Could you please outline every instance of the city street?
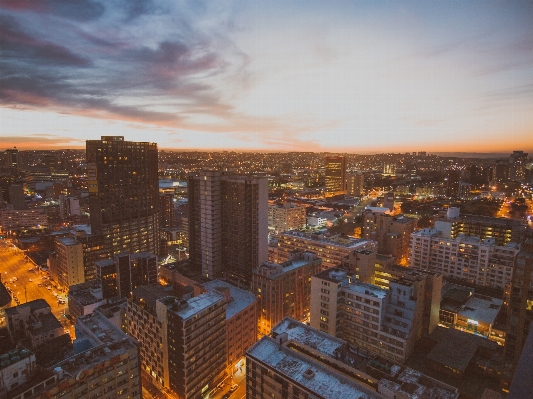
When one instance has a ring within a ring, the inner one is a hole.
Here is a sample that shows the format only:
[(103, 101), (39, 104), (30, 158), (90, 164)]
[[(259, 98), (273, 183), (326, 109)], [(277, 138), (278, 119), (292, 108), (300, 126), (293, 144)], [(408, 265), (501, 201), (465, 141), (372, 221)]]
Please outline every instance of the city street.
[[(40, 298), (45, 299), (51, 307), (53, 313), (70, 332), (73, 337), (73, 327), (71, 322), (66, 318), (65, 314), (68, 313), (68, 306), (66, 300), (66, 294), (58, 292), (48, 278), (48, 274), (36, 268), (34, 264), (25, 257), (23, 251), (14, 248), (10, 242), (5, 240), (0, 240), (0, 267), (1, 279), (7, 288), (11, 290), (13, 299), (12, 306), (17, 305), (15, 298), (22, 304)], [(64, 304), (59, 304), (54, 292), (66, 301)], [(16, 281), (12, 280), (16, 277)]]

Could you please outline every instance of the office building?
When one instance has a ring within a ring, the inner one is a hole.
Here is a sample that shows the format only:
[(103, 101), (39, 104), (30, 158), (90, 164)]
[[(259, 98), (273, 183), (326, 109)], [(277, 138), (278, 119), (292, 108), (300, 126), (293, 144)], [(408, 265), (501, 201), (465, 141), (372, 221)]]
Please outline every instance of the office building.
[(14, 183), (9, 186), (9, 203), (12, 205), (12, 209), (17, 210), (24, 210), (28, 208), (25, 202), (24, 188), (22, 183)]
[(250, 287), (252, 270), (268, 259), (268, 183), (266, 178), (249, 176), (227, 175), (217, 171), (203, 171), (196, 174), (191, 174), (188, 181), (189, 229), (189, 258), (191, 266), (210, 279), (224, 278), (235, 285), (242, 287)]
[(111, 259), (100, 261), (96, 263), (97, 275), (97, 280), (101, 285), (104, 299), (108, 299), (117, 296), (123, 298), (128, 296), (137, 287), (141, 285), (153, 284), (157, 282), (158, 272), (157, 256), (151, 253), (145, 252), (133, 253), (135, 254), (124, 253), (116, 255)]
[(446, 189), (446, 195), (449, 197), (457, 197), (458, 195), (459, 183), (461, 179), (461, 171), (459, 170), (450, 170), (447, 172)]
[(262, 337), (247, 353), (246, 397), (252, 399), (281, 396), (290, 399), (306, 397), (324, 399), (352, 398), (363, 399), (414, 399), (426, 398), (437, 399), (457, 399), (460, 393), (457, 389), (410, 368), (401, 366), (347, 342), (289, 318), (285, 318), (273, 328), (271, 336)]
[(174, 195), (169, 193), (159, 194), (160, 206), (160, 228), (172, 228), (176, 227), (175, 224), (175, 216), (174, 199)]
[(403, 215), (393, 216), (384, 212), (373, 210), (376, 208), (371, 208), (363, 211), (362, 215), (363, 223), (361, 237), (378, 242), (378, 252), (382, 254), (386, 254), (394, 256), (395, 262), (401, 265), (407, 266), (408, 262), (411, 234), (416, 230), (418, 219), (404, 216)]
[(293, 251), (308, 251), (315, 252), (322, 260), (323, 267), (327, 268), (337, 266), (339, 268), (347, 256), (352, 252), (362, 250), (368, 250), (375, 251), (377, 248), (377, 243), (373, 241), (365, 239), (357, 239), (346, 236), (334, 235), (324, 232), (315, 234), (295, 230), (293, 231), (283, 232), (278, 235), (278, 262), (282, 263), (289, 260)]
[(383, 176), (396, 176), (396, 164), (392, 163), (384, 163), (383, 168)]
[(81, 243), (70, 237), (64, 237), (55, 239), (55, 258), (54, 267), (50, 266), (51, 274), (55, 275), (57, 282), (62, 289), (67, 289), (71, 286), (83, 283), (85, 279), (83, 257), (83, 248)]
[(86, 147), (88, 182), (90, 220), (92, 234), (103, 235), (109, 255), (126, 252), (146, 252), (157, 253), (160, 244), (159, 231), (158, 155), (156, 143), (124, 141), (123, 136), (102, 136), (101, 140), (87, 140)]
[(4, 152), (4, 163), (6, 167), (11, 168), (20, 169), (21, 165), (20, 154), (17, 148), (15, 147), (12, 149), (6, 149)]
[(504, 245), (510, 242), (520, 243), (527, 226), (523, 221), (515, 219), (500, 218), (472, 215), (461, 215), (459, 209), (455, 207), (451, 207), (447, 209), (446, 217), (435, 219), (434, 228), (442, 232), (444, 238), (455, 238), (462, 234), (469, 236), (476, 236), (482, 239), (489, 238), (494, 238), (497, 245)]
[(126, 332), (140, 342), (141, 368), (147, 372), (157, 386), (170, 390), (181, 399), (196, 398), (211, 391), (222, 381), (226, 373), (226, 296), (215, 289), (188, 299), (180, 299), (172, 295), (174, 293), (171, 286), (164, 287), (155, 285), (136, 287), (126, 309)]
[(461, 235), (454, 238), (446, 238), (439, 230), (425, 228), (411, 234), (411, 245), (409, 266), (414, 269), (427, 270), (439, 273), (449, 278), (479, 285), (497, 288), (504, 290), (507, 284), (511, 282), (516, 259), (519, 251), (519, 246), (515, 243), (509, 243), (505, 246), (497, 245), (494, 238), (483, 238)]
[(285, 231), (303, 229), (306, 225), (306, 207), (292, 204), (287, 202), (281, 205), (268, 205), (268, 226), (269, 232), (276, 234)]
[(346, 194), (346, 158), (343, 156), (327, 156), (325, 159), (325, 196), (328, 197), (334, 197), (334, 196)]
[(312, 252), (304, 252), (296, 251), (291, 254), (291, 258), (281, 264), (266, 262), (253, 271), (252, 292), (257, 295), (259, 315), (258, 323), (260, 336), (269, 334), (272, 327), (278, 323), (286, 316), (303, 322), (309, 320), (311, 293), (311, 277), (322, 270), (322, 261)]
[(514, 151), (510, 156), (509, 160), (510, 180), (518, 182), (525, 182), (526, 178), (526, 167), (528, 154), (521, 151)]
[(358, 197), (360, 197), (363, 195), (364, 183), (364, 177), (363, 172), (357, 171), (355, 172), (347, 173), (346, 178), (346, 183), (347, 195)]

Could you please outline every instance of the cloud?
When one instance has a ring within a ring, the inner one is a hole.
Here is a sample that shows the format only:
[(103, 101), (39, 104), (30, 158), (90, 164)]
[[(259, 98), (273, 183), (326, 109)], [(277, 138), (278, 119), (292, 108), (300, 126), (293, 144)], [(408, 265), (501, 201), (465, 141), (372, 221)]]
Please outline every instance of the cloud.
[(17, 11), (31, 11), (43, 14), (49, 14), (78, 21), (89, 21), (99, 18), (104, 13), (105, 9), (104, 5), (100, 2), (91, 0), (41, 0), (37, 1), (31, 0), (5, 0), (1, 3), (0, 8)]

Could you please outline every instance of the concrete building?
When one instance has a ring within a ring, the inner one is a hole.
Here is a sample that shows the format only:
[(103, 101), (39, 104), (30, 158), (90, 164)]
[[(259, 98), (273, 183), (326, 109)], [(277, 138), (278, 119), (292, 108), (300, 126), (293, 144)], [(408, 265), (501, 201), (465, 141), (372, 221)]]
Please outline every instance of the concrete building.
[(7, 397), (9, 392), (25, 384), (31, 377), (34, 374), (37, 367), (35, 354), (27, 349), (21, 348), (17, 348), (4, 352), (0, 352), (0, 397)]
[(22, 210), (17, 210), (5, 208), (6, 209), (0, 209), (0, 231), (17, 230), (25, 228), (48, 228), (48, 221), (47, 210), (41, 208)]
[(21, 156), (17, 148), (15, 147), (12, 149), (6, 149), (4, 152), (4, 165), (9, 168), (11, 168), (20, 169), (21, 165)]
[(102, 136), (100, 140), (87, 140), (86, 147), (89, 200), (90, 219), (92, 234), (103, 235), (109, 257), (115, 254), (126, 252), (150, 252), (156, 254), (159, 248), (159, 203), (158, 180), (158, 155), (156, 143), (124, 141), (123, 136)]
[(521, 151), (513, 151), (509, 158), (510, 180), (518, 182), (525, 182), (526, 178), (526, 167), (528, 154)]
[(123, 298), (128, 296), (135, 288), (141, 285), (153, 284), (157, 282), (158, 276), (158, 269), (157, 256), (148, 252), (133, 253), (135, 254), (125, 253), (117, 254), (112, 259), (100, 261), (96, 263), (97, 273), (97, 279), (101, 284), (103, 292), (103, 297), (106, 299), (116, 296)]
[(83, 248), (81, 243), (70, 237), (64, 237), (55, 239), (55, 249), (56, 255), (55, 260), (56, 264), (55, 265), (57, 272), (57, 281), (61, 288), (67, 289), (71, 286), (83, 283), (85, 280), (85, 271), (83, 259)]
[(50, 305), (43, 299), (38, 299), (18, 306), (5, 309), (6, 322), (11, 340), (15, 343), (24, 340), (29, 344), (31, 348), (36, 348), (45, 344), (53, 339), (65, 334), (64, 328), (54, 315), (52, 314)]
[(189, 256), (191, 267), (199, 271), (206, 277), (214, 279), (223, 277), (237, 286), (248, 288), (251, 283), (252, 270), (268, 259), (268, 180), (262, 177), (227, 175), (217, 171), (203, 171), (189, 176), (188, 185), (188, 196)]
[(160, 228), (172, 228), (176, 227), (175, 224), (175, 214), (174, 199), (174, 195), (170, 193), (161, 194), (161, 192), (159, 196), (160, 206)]
[(361, 237), (378, 242), (378, 252), (382, 254), (386, 254), (394, 256), (395, 262), (401, 265), (407, 266), (409, 256), (410, 242), (411, 234), (416, 230), (418, 219), (408, 217), (401, 215), (395, 216), (379, 211), (374, 211), (370, 208), (363, 211), (362, 216), (363, 222), (362, 233)]
[(299, 206), (289, 203), (285, 203), (282, 205), (268, 205), (268, 228), (270, 232), (277, 234), (284, 231), (303, 229), (306, 225), (306, 206)]
[(356, 239), (348, 236), (332, 235), (328, 233), (319, 233), (315, 234), (295, 230), (278, 234), (278, 261), (281, 263), (290, 260), (292, 251), (308, 251), (315, 252), (322, 260), (323, 267), (327, 268), (336, 266), (339, 267), (347, 256), (352, 252), (360, 250), (368, 250), (375, 251), (378, 245), (373, 241), (365, 239)]
[(281, 396), (290, 399), (306, 397), (324, 399), (352, 398), (363, 399), (417, 399), (421, 398), (444, 399), (458, 399), (459, 393), (457, 389), (420, 373), (412, 369), (395, 364), (373, 353), (289, 318), (285, 318), (273, 328), (271, 336), (262, 337), (247, 353), (246, 397), (252, 399)]
[(359, 170), (355, 172), (351, 172), (346, 175), (346, 181), (347, 195), (358, 197), (360, 197), (363, 195), (364, 183), (364, 175)]
[(252, 292), (258, 297), (258, 323), (260, 336), (269, 334), (272, 327), (278, 323), (285, 317), (290, 317), (300, 321), (309, 321), (311, 294), (311, 277), (322, 270), (322, 261), (312, 252), (294, 251), (289, 260), (281, 264), (266, 262), (253, 271)]
[(383, 176), (396, 176), (396, 164), (392, 163), (385, 163), (383, 166)]
[(208, 290), (215, 290), (225, 295), (226, 299), (226, 352), (227, 356), (226, 365), (229, 374), (231, 375), (244, 366), (245, 359), (244, 356), (247, 350), (257, 341), (258, 333), (258, 308), (257, 297), (248, 291), (239, 288), (220, 280), (215, 280), (202, 285)]
[(100, 281), (94, 280), (75, 285), (69, 286), (68, 297), (68, 306), (70, 315), (75, 318), (92, 313), (96, 308), (107, 303), (107, 301), (103, 296), (102, 287)]
[(346, 194), (346, 158), (343, 156), (327, 156), (325, 160), (325, 196), (328, 197), (334, 197), (334, 196)]
[(477, 237), (469, 237), (462, 235), (452, 238), (446, 238), (440, 230), (426, 228), (411, 234), (411, 245), (409, 265), (413, 269), (427, 270), (440, 273), (447, 277), (480, 285), (498, 288), (503, 290), (511, 281), (514, 266), (519, 249), (517, 244), (511, 243), (504, 246), (497, 245), (495, 239), (491, 238), (481, 239)]
[(398, 363), (404, 363), (414, 349), (414, 344), (422, 335), (424, 327), (423, 319), (424, 313), (424, 288), (419, 281), (395, 280), (390, 282), (389, 289), (385, 290), (374, 285), (362, 283), (352, 278), (344, 271), (336, 268), (323, 271), (312, 278), (311, 315), (311, 326), (332, 335), (369, 350)]
[(25, 202), (24, 188), (22, 183), (13, 183), (8, 187), (9, 195), (9, 202), (12, 206), (14, 210), (24, 210), (28, 208)]
[(67, 196), (63, 195), (59, 195), (59, 211), (61, 219), (68, 219), (69, 217), (81, 215), (80, 204), (79, 198), (75, 197)]
[(210, 391), (220, 383), (225, 376), (227, 360), (226, 351), (226, 297), (221, 293), (213, 290), (189, 299), (180, 299), (172, 295), (173, 291), (171, 286), (164, 287), (155, 285), (136, 287), (126, 309), (126, 325), (127, 333), (137, 339), (140, 344), (141, 367), (152, 379), (156, 385), (170, 390), (181, 399), (195, 398)]
[(455, 238), (462, 234), (469, 236), (476, 236), (483, 239), (488, 238), (494, 238), (497, 245), (504, 245), (510, 242), (520, 242), (527, 226), (523, 221), (514, 219), (486, 217), (487, 216), (460, 215), (459, 208), (451, 207), (447, 211), (446, 217), (435, 220), (434, 229), (441, 231), (444, 238)]

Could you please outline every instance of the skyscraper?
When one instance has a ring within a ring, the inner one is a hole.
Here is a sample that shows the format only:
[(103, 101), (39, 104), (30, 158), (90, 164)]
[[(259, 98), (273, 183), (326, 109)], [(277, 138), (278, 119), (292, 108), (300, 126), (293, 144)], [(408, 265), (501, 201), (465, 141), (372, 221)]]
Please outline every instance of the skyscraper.
[(92, 233), (103, 235), (110, 254), (125, 252), (148, 252), (157, 253), (159, 242), (159, 225), (158, 214), (159, 204), (158, 181), (158, 155), (156, 143), (124, 141), (123, 136), (102, 136), (101, 140), (87, 140), (86, 145), (90, 218)]
[(191, 266), (206, 277), (214, 279), (223, 277), (238, 286), (250, 286), (253, 270), (268, 259), (268, 184), (266, 178), (247, 176), (226, 175), (216, 171), (203, 171), (189, 176), (188, 188), (189, 220), (189, 253)]
[(346, 194), (346, 160), (344, 156), (327, 156), (325, 162), (325, 169), (326, 197), (332, 197), (338, 195)]

